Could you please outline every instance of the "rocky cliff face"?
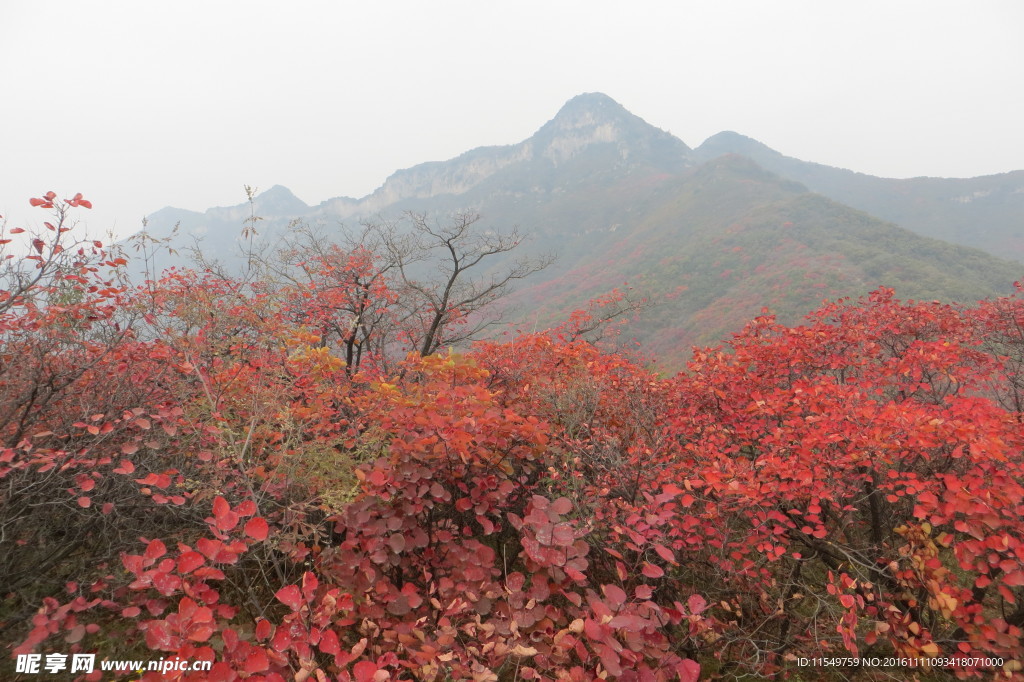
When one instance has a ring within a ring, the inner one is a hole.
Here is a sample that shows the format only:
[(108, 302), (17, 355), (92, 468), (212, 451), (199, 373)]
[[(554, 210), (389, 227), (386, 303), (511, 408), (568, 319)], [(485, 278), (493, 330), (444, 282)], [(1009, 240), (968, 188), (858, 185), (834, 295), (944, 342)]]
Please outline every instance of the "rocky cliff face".
[(504, 168), (531, 158), (531, 149), (528, 142), (510, 146), (478, 148), (449, 161), (425, 163), (393, 173), (383, 185), (370, 195), (359, 200), (341, 198), (328, 200), (322, 205), (323, 211), (340, 219), (359, 214), (373, 214), (405, 199), (426, 199), (445, 194), (459, 195), (464, 193)]
[(588, 93), (573, 98), (531, 138), (514, 145), (477, 148), (448, 161), (425, 163), (394, 173), (372, 194), (360, 200), (341, 198), (329, 200), (322, 205), (324, 212), (340, 219), (359, 214), (373, 214), (404, 200), (463, 194), (499, 172), (517, 164), (537, 164), (557, 167), (598, 146), (612, 146), (620, 159), (628, 162), (652, 155), (680, 167), (688, 165), (689, 147), (675, 137), (650, 125), (604, 94)]

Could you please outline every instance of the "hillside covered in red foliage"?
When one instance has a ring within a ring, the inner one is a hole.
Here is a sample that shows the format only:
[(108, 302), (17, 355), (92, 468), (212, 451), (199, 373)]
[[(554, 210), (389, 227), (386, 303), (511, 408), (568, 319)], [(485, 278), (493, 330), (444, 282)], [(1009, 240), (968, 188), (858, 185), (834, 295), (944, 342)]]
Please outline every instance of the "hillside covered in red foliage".
[[(800, 659), (911, 658), (917, 667), (857, 671), (863, 676), (1011, 677), (1020, 675), (1024, 618), (1024, 298), (1012, 296), (966, 305), (898, 301), (889, 289), (824, 305), (800, 324), (787, 326), (760, 315), (722, 347), (697, 349), (684, 372), (663, 378), (618, 351), (584, 340), (595, 315), (580, 312), (560, 327), (444, 351), (466, 319), (448, 298), (419, 318), (403, 303), (416, 292), (394, 288), (374, 250), (329, 250), (298, 259), (304, 277), (273, 281), (177, 269), (138, 286), (120, 278), (125, 260), (96, 242), (74, 242), (67, 215), (85, 199), (61, 200), (51, 193), (32, 202), (55, 214), (24, 259), (8, 257), (0, 297), (0, 567), (2, 640), (14, 654), (91, 652), (102, 658), (211, 660), (211, 671), (176, 675), (194, 680), (667, 680), (840, 677), (853, 670), (800, 667)], [(0, 664), (10, 680), (14, 657)]]

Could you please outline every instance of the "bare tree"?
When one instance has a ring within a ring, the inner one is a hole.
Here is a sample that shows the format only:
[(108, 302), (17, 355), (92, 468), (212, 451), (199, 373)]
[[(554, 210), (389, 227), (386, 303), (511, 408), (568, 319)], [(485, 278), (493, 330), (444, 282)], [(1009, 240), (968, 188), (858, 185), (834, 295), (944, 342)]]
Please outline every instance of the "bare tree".
[[(476, 212), (455, 213), (445, 225), (432, 224), (425, 214), (409, 212), (405, 215), (411, 224), (414, 248), (410, 251), (408, 242), (395, 242), (396, 231), (388, 231), (385, 242), (397, 265), (405, 295), (400, 298), (408, 311), (408, 318), (418, 330), (417, 348), (421, 356), (431, 355), (444, 345), (456, 344), (474, 337), (496, 320), (479, 315), (480, 311), (506, 294), (511, 284), (545, 268), (553, 262), (553, 256), (519, 258), (510, 263), (499, 263), (496, 270), (492, 268), (501, 256), (517, 249), (523, 238), (516, 228), (505, 234), (479, 231), (475, 226), (481, 218)], [(415, 277), (411, 268), (410, 252), (419, 261), (424, 261), (435, 268), (437, 275), (426, 280)]]
[(241, 235), (245, 238), (243, 273), (233, 276), (227, 267), (210, 260), (198, 246), (191, 253), (198, 267), (235, 284), (240, 295), (246, 287), (257, 286), (263, 292), (275, 291), (282, 296), (305, 295), (307, 304), (291, 307), (296, 321), (315, 325), (325, 346), (332, 346), (345, 360), (350, 372), (356, 372), (365, 356), (372, 355), (378, 363), (385, 363), (401, 348), (413, 348), (424, 357), (444, 346), (457, 344), (476, 337), (500, 316), (481, 312), (508, 292), (511, 284), (551, 265), (553, 256), (515, 257), (509, 256), (524, 240), (517, 228), (503, 234), (480, 229), (478, 213), (460, 212), (445, 220), (430, 219), (426, 214), (409, 212), (398, 221), (380, 220), (363, 223), (358, 230), (329, 231), (296, 221), (272, 244), (253, 245), (254, 227), (261, 218), (255, 214), (254, 189), (246, 188), (251, 210)]

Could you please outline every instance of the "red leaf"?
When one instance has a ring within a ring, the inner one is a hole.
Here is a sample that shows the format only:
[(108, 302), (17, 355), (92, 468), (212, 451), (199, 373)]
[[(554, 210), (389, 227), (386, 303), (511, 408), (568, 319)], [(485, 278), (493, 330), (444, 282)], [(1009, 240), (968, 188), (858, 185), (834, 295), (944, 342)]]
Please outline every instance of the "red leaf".
[(147, 625), (145, 637), (147, 646), (151, 649), (169, 651), (174, 649), (173, 637), (168, 623), (163, 620), (150, 621)]
[(219, 496), (215, 500), (213, 506), (213, 510), (215, 522), (218, 529), (226, 531), (233, 529), (237, 524), (239, 520), (238, 515), (232, 511), (228, 502), (223, 497)]
[(189, 640), (197, 642), (205, 642), (212, 636), (216, 629), (209, 625), (200, 625), (190, 629), (187, 636)]
[(205, 562), (203, 555), (195, 551), (191, 551), (183, 553), (178, 561), (177, 568), (179, 573), (184, 574), (190, 573), (204, 564)]
[(269, 532), (269, 527), (267, 521), (261, 517), (257, 517), (247, 521), (244, 527), (244, 533), (257, 542), (265, 540)]
[(326, 630), (321, 637), (318, 647), (321, 652), (331, 655), (338, 655), (341, 651), (338, 637), (334, 630)]
[(153, 574), (153, 585), (155, 589), (165, 596), (169, 596), (180, 589), (182, 582), (181, 578), (174, 574), (158, 571)]
[(90, 497), (85, 496), (81, 496), (76, 500), (78, 505), (83, 508), (87, 508), (91, 506), (92, 502)]
[(261, 648), (255, 647), (248, 652), (244, 668), (244, 671), (250, 675), (265, 671), (269, 669), (269, 661), (265, 650)]
[(560, 515), (564, 515), (572, 510), (572, 503), (567, 497), (561, 497), (550, 503), (550, 510)]
[(133, 463), (128, 460), (122, 459), (119, 467), (114, 469), (113, 472), (116, 473), (126, 475), (133, 473), (135, 471), (135, 467)]
[(370, 661), (363, 660), (356, 663), (353, 667), (353, 679), (357, 682), (373, 682), (375, 675), (379, 669), (376, 664)]
[(651, 564), (645, 562), (641, 570), (641, 571), (646, 577), (654, 579), (660, 578), (664, 576), (664, 570), (659, 566)]
[(571, 525), (567, 523), (559, 523), (554, 526), (551, 539), (554, 545), (566, 547), (573, 545), (575, 541), (575, 534)]
[(610, 585), (603, 585), (602, 590), (613, 609), (619, 608), (628, 599), (626, 594), (619, 586), (608, 584)]
[(312, 603), (319, 584), (317, 577), (311, 571), (306, 571), (303, 576), (302, 583), (302, 593), (307, 603)]
[(275, 651), (282, 652), (286, 650), (291, 646), (292, 642), (289, 632), (289, 628), (283, 627), (278, 627), (275, 632), (271, 641), (271, 646)]
[(298, 611), (302, 603), (302, 595), (297, 585), (289, 585), (278, 590), (275, 594), (276, 598), (294, 611)]
[(213, 503), (213, 514), (215, 517), (219, 517), (232, 511), (230, 505), (225, 498), (221, 496), (217, 496)]
[[(261, 618), (258, 622), (255, 629), (255, 635), (257, 640), (263, 640), (268, 638), (271, 633), (272, 627), (269, 621), (263, 618)], [(335, 641), (337, 638), (335, 634)], [(333, 632), (332, 630), (327, 632)]]
[(698, 682), (701, 668), (699, 664), (691, 659), (685, 659), (676, 665), (676, 671), (679, 677), (680, 682)]
[(604, 666), (610, 675), (617, 678), (622, 675), (621, 659), (618, 653), (611, 646), (602, 643), (595, 645), (595, 650)]
[(648, 600), (653, 596), (653, 588), (647, 585), (639, 585), (635, 587), (634, 593), (637, 599)]
[(147, 486), (154, 486), (161, 489), (167, 488), (171, 483), (170, 475), (164, 474), (149, 473), (146, 477), (134, 480), (139, 484)]
[(224, 549), (224, 544), (217, 540), (212, 540), (208, 538), (200, 538), (196, 543), (197, 549), (210, 560), (217, 561), (219, 556)]
[(663, 545), (654, 543), (652, 546), (656, 553), (664, 560), (671, 563), (675, 564), (675, 557), (672, 551)]
[(1024, 570), (1018, 570), (1010, 572), (1003, 576), (1002, 582), (1007, 585), (1016, 587), (1024, 585)]
[(166, 545), (159, 539), (154, 539), (148, 544), (144, 554), (146, 558), (152, 559), (156, 559), (166, 554)]

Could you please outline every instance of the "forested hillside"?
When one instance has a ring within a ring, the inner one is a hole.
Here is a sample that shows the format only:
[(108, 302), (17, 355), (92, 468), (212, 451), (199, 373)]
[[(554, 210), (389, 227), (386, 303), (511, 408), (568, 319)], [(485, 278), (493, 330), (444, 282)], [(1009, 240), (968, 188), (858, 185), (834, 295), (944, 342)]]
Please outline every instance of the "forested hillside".
[[(523, 241), (515, 254), (555, 255), (555, 263), (518, 283), (518, 294), (507, 299), (505, 319), (527, 329), (555, 324), (592, 299), (618, 291), (647, 302), (645, 318), (629, 332), (662, 371), (677, 371), (686, 363), (691, 345), (717, 343), (767, 307), (785, 323), (795, 323), (826, 299), (863, 296), (878, 286), (892, 287), (904, 299), (968, 302), (1009, 293), (1019, 274), (1017, 246), (1019, 189), (1012, 173), (996, 179), (907, 181), (886, 180), (789, 159), (749, 139), (726, 134), (716, 136), (696, 150), (631, 113), (605, 94), (588, 92), (571, 99), (531, 137), (513, 145), (477, 148), (450, 160), (425, 163), (393, 173), (376, 191), (360, 199), (340, 197), (309, 207), (281, 185), (253, 195), (249, 203), (197, 212), (166, 208), (150, 216), (146, 234), (177, 250), (154, 252), (154, 268), (189, 264), (187, 254), (193, 246), (208, 260), (220, 260), (229, 271), (242, 272), (252, 250), (271, 253), (303, 231), (313, 229), (326, 241), (349, 240), (369, 223), (405, 231), (414, 216), (444, 222), (450, 215), (478, 214), (481, 230), (502, 233), (516, 228)], [(996, 192), (965, 204), (952, 199), (989, 190)], [(937, 184), (943, 189), (923, 194), (915, 188)]]
[(693, 156), (699, 160), (709, 160), (725, 154), (738, 154), (750, 159), (766, 169), (805, 186), (834, 200), (894, 223), (921, 235), (983, 250), (1000, 257), (1024, 262), (1024, 170), (970, 178), (920, 177), (899, 179), (878, 177), (788, 157), (750, 138), (731, 132), (722, 132), (710, 138), (694, 151)]

